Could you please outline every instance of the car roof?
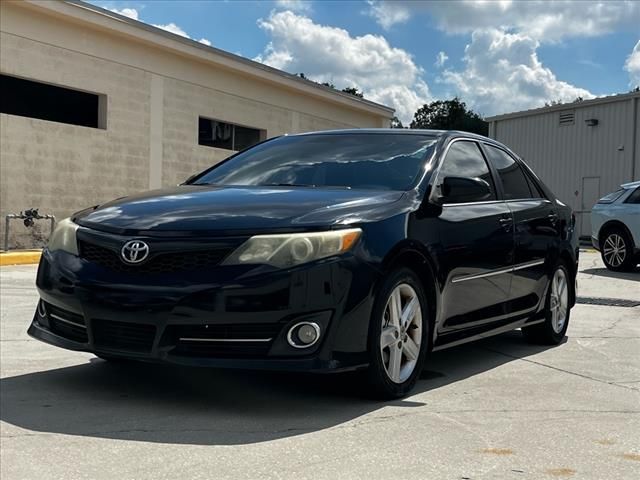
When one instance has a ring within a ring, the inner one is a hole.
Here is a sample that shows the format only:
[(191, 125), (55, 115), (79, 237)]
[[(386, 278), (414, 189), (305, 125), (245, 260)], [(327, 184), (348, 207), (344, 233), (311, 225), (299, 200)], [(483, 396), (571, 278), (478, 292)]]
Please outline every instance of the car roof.
[(394, 128), (362, 128), (360, 129), (350, 129), (328, 130), (291, 134), (290, 136), (326, 135), (333, 135), (338, 134), (342, 135), (355, 134), (376, 134), (380, 135), (389, 134), (414, 135), (429, 135), (439, 137), (455, 137), (462, 136), (466, 137), (492, 141), (498, 143), (494, 140), (484, 136), (468, 132), (452, 130), (418, 129)]
[(626, 183), (621, 185), (621, 188), (626, 189), (624, 190), (633, 189), (637, 187), (640, 187), (640, 181), (633, 181), (635, 182)]

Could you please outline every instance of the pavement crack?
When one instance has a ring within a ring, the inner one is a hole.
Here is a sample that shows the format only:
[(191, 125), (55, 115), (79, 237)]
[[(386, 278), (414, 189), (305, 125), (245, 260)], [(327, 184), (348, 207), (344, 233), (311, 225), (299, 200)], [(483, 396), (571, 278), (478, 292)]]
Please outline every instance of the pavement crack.
[(482, 348), (487, 351), (488, 351), (514, 359), (533, 364), (571, 375), (590, 380), (604, 384), (635, 391), (638, 389), (625, 385), (621, 385), (616, 382), (603, 380), (583, 374), (546, 364), (533, 360), (510, 354), (497, 350), (485, 347)]

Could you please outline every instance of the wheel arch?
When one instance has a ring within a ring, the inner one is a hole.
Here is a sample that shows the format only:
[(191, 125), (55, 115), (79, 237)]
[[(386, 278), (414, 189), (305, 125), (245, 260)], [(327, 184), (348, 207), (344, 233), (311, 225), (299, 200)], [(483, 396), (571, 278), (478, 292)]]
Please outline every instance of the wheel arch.
[(440, 301), (439, 294), (439, 285), (436, 274), (436, 264), (429, 254), (423, 251), (417, 246), (409, 243), (400, 246), (388, 254), (385, 258), (382, 264), (383, 270), (383, 277), (389, 272), (397, 268), (407, 268), (415, 273), (421, 281), (422, 285), (427, 296), (428, 321), (430, 330), (429, 339), (429, 350), (433, 349), (435, 324)]
[(634, 242), (633, 236), (628, 228), (624, 223), (619, 220), (614, 219), (606, 222), (602, 225), (599, 231), (598, 236), (598, 244), (602, 250), (602, 243), (604, 239), (604, 235), (613, 229), (620, 229), (625, 233), (632, 243), (631, 247), (635, 247)]

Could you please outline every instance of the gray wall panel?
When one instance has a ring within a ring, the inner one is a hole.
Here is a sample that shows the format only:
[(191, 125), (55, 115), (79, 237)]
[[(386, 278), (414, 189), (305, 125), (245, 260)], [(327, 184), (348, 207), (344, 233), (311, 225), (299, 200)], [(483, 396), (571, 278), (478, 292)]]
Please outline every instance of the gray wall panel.
[[(571, 206), (578, 214), (579, 226), (583, 234), (589, 230), (588, 216), (591, 206), (583, 209), (582, 186), (584, 177), (599, 177), (600, 196), (616, 189), (619, 184), (634, 180), (634, 140), (635, 144), (635, 177), (640, 176), (640, 134), (636, 133), (640, 122), (640, 108), (633, 109), (638, 97), (604, 103), (567, 104), (562, 110), (545, 111), (495, 120), (491, 124), (490, 135), (508, 146), (525, 159), (541, 178), (558, 196), (561, 200)], [(560, 112), (573, 111), (576, 119), (572, 125), (559, 125)], [(598, 119), (598, 126), (588, 126), (585, 121), (592, 118)]]

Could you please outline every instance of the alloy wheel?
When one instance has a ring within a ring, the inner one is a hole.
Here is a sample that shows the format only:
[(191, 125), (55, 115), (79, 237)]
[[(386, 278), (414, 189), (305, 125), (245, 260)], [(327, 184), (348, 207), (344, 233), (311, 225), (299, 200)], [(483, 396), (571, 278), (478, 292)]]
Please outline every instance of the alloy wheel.
[(422, 312), (419, 298), (415, 290), (409, 284), (403, 283), (396, 286), (389, 296), (384, 310), (380, 340), (380, 348), (384, 367), (389, 379), (395, 383), (403, 383), (410, 377), (414, 370), (420, 353), (422, 338)]
[(617, 268), (624, 263), (626, 256), (626, 245), (623, 238), (618, 233), (613, 233), (608, 235), (603, 246), (603, 255), (607, 263), (612, 267)]
[(551, 285), (550, 300), (551, 326), (556, 333), (560, 333), (563, 329), (566, 322), (568, 310), (568, 287), (567, 278), (564, 270), (559, 268), (555, 273)]

